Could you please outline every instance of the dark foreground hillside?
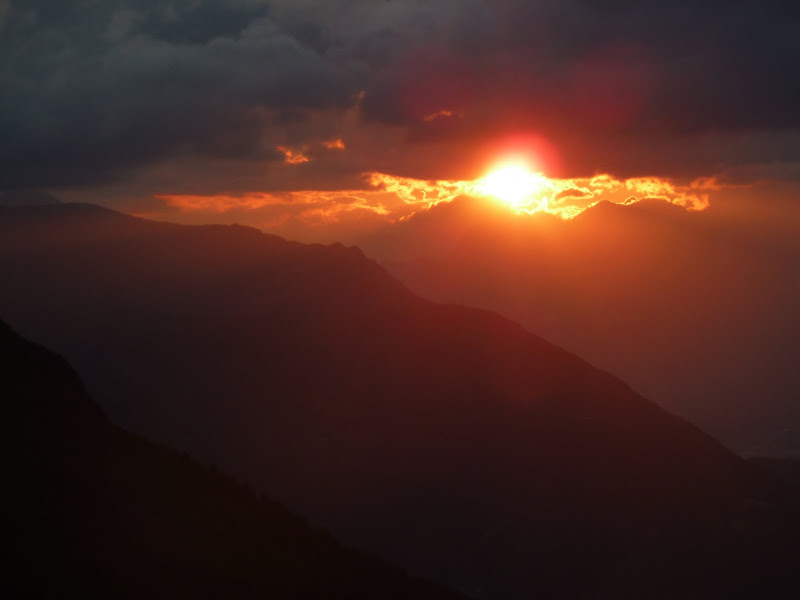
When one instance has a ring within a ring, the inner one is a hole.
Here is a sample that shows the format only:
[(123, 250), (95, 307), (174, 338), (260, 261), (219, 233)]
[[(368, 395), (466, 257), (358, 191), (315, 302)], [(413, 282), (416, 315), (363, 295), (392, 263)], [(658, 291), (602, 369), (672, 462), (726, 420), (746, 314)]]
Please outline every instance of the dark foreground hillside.
[(797, 598), (800, 587), (796, 566), (800, 542), (792, 489), (729, 451), (701, 431), (636, 394), (624, 382), (492, 313), (422, 301), (353, 247), (293, 244), (246, 227), (193, 227), (151, 222), (91, 206), (64, 205), (0, 211), (0, 313), (23, 334), (58, 351), (73, 364), (102, 408), (118, 424), (214, 464), (351, 544), (378, 553), (410, 571), (477, 597), (501, 600), (540, 598)]
[(796, 459), (782, 458), (772, 458), (756, 457), (749, 460), (764, 470), (770, 472), (775, 476), (781, 479), (798, 490), (800, 490), (800, 460)]
[(77, 377), (65, 361), (46, 350), (25, 341), (0, 322), (0, 356), (2, 360), (0, 438), (2, 446), (4, 501), (2, 545), (4, 558), (0, 568), (0, 598), (267, 598), (418, 599), (443, 600), (456, 595), (412, 579), (374, 558), (344, 548), (327, 535), (314, 530), (280, 506), (181, 455), (148, 443), (112, 425), (87, 395)]

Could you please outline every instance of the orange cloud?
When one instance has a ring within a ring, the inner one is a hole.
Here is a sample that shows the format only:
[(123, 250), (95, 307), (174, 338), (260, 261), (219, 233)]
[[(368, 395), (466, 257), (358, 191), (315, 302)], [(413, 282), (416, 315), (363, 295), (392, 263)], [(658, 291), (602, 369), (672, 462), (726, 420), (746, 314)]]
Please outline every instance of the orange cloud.
[[(362, 211), (380, 216), (387, 216), (391, 213), (387, 208), (379, 204), (375, 205), (370, 204), (368, 200), (364, 198), (351, 198), (333, 197), (329, 202), (320, 204), (302, 212), (300, 217), (308, 221), (315, 219), (327, 223), (338, 223), (345, 214)], [(341, 201), (344, 199), (349, 201)]]
[(682, 207), (688, 210), (699, 211), (709, 207), (709, 192), (724, 189), (715, 178), (698, 179), (687, 185), (677, 183), (669, 179), (653, 177), (644, 177), (619, 180), (607, 174), (598, 174), (590, 178), (554, 179), (541, 176), (531, 179), (536, 184), (531, 186), (524, 198), (513, 207), (516, 212), (530, 214), (541, 212), (556, 215), (566, 219), (570, 219), (601, 201), (609, 201), (614, 203), (628, 205), (646, 199), (659, 199)]
[(338, 139), (326, 141), (323, 141), (322, 144), (326, 149), (333, 150), (345, 150), (345, 145), (342, 139), (340, 138)]
[(626, 180), (625, 185), (626, 189), (633, 191), (638, 195), (632, 197), (638, 199), (642, 197), (662, 199), (690, 210), (703, 210), (709, 206), (709, 198), (708, 193), (697, 192), (698, 189), (704, 190), (708, 189), (718, 191), (721, 187), (700, 187), (704, 185), (716, 185), (715, 178), (705, 178), (701, 180), (696, 180), (687, 186), (679, 186), (666, 179), (649, 177), (645, 178), (637, 178)]
[(692, 189), (718, 191), (730, 186), (726, 186), (718, 182), (718, 178), (714, 176), (712, 177), (703, 177), (696, 179), (690, 183), (689, 187)]
[[(284, 227), (287, 223), (307, 226), (321, 232), (321, 227), (335, 223), (398, 222), (441, 203), (451, 202), (460, 196), (483, 198), (495, 205), (502, 202), (488, 193), (483, 179), (463, 181), (447, 180), (421, 180), (376, 172), (364, 174), (369, 189), (332, 191), (318, 190), (288, 192), (202, 195), (182, 194), (163, 194), (156, 197), (170, 207), (189, 213), (228, 213), (228, 218), (251, 222), (267, 229)], [(647, 177), (618, 180), (604, 173), (587, 178), (569, 179), (551, 179), (537, 173), (530, 173), (530, 186), (508, 210), (523, 216), (545, 213), (569, 220), (602, 200), (625, 205), (648, 199), (659, 199), (693, 211), (704, 210), (709, 204), (709, 193), (725, 187), (713, 178), (699, 179), (685, 185), (666, 179)]]
[(576, 200), (585, 201), (593, 199), (596, 194), (586, 187), (575, 187), (571, 186), (556, 193), (553, 199), (557, 201), (565, 201)]
[(428, 123), (438, 119), (445, 118), (450, 118), (454, 116), (461, 116), (460, 114), (448, 109), (443, 109), (431, 114), (425, 115), (423, 118), (424, 122)]
[(208, 195), (170, 194), (156, 195), (155, 198), (165, 201), (168, 206), (184, 211), (203, 211), (219, 213), (224, 213), (236, 209), (243, 209), (252, 210), (271, 204), (278, 204), (286, 202), (279, 197), (271, 194), (259, 193), (252, 193), (239, 196), (225, 195)]
[(451, 201), (461, 195), (473, 193), (475, 189), (475, 182), (465, 181), (431, 180), (421, 180), (396, 176), (377, 172), (367, 173), (367, 179), (370, 185), (395, 195), (406, 204), (422, 205), (427, 208), (442, 202)]
[(278, 146), (277, 149), (284, 154), (285, 158), (285, 163), (295, 165), (306, 163), (311, 160), (303, 153), (305, 149), (298, 151), (294, 151), (284, 146)]
[(607, 174), (598, 174), (591, 178), (589, 182), (590, 187), (609, 190), (617, 188), (621, 185), (620, 181), (615, 179)]
[(167, 194), (154, 196), (171, 207), (188, 212), (202, 212), (225, 213), (235, 211), (254, 211), (269, 206), (285, 206), (288, 211), (300, 216), (309, 216), (322, 217), (329, 221), (335, 221), (340, 213), (359, 211), (368, 211), (382, 216), (389, 215), (390, 211), (382, 203), (371, 198), (374, 194), (365, 195), (354, 192), (332, 192), (304, 191), (280, 194), (252, 193), (241, 195), (209, 195)]

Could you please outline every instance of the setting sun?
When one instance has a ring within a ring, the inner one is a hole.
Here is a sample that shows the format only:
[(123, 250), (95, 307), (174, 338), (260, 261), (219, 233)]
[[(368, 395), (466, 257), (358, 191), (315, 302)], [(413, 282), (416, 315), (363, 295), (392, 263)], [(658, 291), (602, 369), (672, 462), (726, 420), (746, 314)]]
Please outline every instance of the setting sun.
[(525, 165), (518, 163), (509, 163), (501, 166), (493, 170), (480, 182), (479, 186), (483, 193), (495, 197), (513, 208), (519, 208), (528, 203), (532, 195), (542, 188), (542, 182), (547, 180), (540, 174), (531, 172)]

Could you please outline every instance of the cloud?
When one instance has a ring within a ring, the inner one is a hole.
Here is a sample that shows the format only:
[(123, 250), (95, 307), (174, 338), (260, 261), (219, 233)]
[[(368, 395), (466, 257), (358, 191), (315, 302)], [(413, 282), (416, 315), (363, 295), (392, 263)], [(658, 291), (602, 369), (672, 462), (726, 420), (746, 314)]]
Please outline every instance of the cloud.
[(428, 208), (442, 202), (449, 202), (461, 195), (473, 193), (475, 188), (475, 183), (471, 181), (423, 180), (374, 172), (368, 175), (368, 179), (371, 185), (394, 195), (407, 204)]
[(278, 146), (277, 150), (284, 154), (286, 164), (295, 165), (306, 163), (310, 160), (304, 153), (306, 149), (294, 150), (294, 151), (289, 148), (282, 146)]
[(168, 206), (177, 208), (183, 211), (199, 211), (225, 213), (237, 209), (247, 209), (252, 210), (260, 208), (266, 205), (275, 205), (286, 204), (285, 200), (279, 197), (268, 194), (249, 194), (245, 196), (215, 195), (208, 196), (181, 194), (166, 194), (154, 196), (157, 199), (165, 201)]
[(164, 194), (130, 204), (127, 209), (138, 216), (153, 219), (176, 220), (189, 223), (243, 223), (280, 234), (292, 239), (308, 242), (331, 242), (352, 239), (366, 231), (371, 231), (388, 224), (399, 214), (394, 205), (402, 204), (397, 198), (379, 191), (363, 193), (359, 191), (336, 192), (304, 191), (305, 192), (201, 195), (187, 194)]
[(10, 6), (10, 0), (0, 0), (0, 33), (2, 32), (5, 22)]
[(595, 193), (587, 188), (569, 187), (555, 193), (552, 200), (556, 202), (583, 201), (590, 201), (595, 197)]
[(0, 116), (0, 188), (19, 187), (34, 181), (41, 185), (79, 184), (88, 181), (113, 179), (131, 169), (176, 155), (189, 154), (214, 157), (258, 157), (265, 161), (280, 160), (275, 141), (285, 138), (293, 123), (303, 122), (312, 112), (349, 107), (358, 88), (359, 68), (341, 61), (328, 61), (270, 20), (266, 2), (174, 2), (168, 5), (155, 2), (128, 3), (137, 8), (115, 9), (108, 3), (97, 3), (89, 9), (78, 4), (40, 1), (12, 3), (0, 45)]
[[(409, 35), (402, 51), (389, 56), (370, 80), (363, 103), (366, 117), (407, 126), (418, 140), (448, 139), (461, 146), (481, 144), (492, 137), (521, 130), (539, 133), (559, 147), (564, 176), (586, 175), (598, 171), (628, 176), (655, 174), (663, 176), (692, 175), (712, 172), (725, 165), (800, 160), (800, 114), (794, 108), (800, 101), (800, 82), (792, 73), (800, 58), (800, 45), (793, 24), (800, 16), (798, 7), (775, 1), (764, 3), (742, 0), (731, 3), (655, 2), (590, 3), (582, 1), (535, 2), (505, 0), (494, 3), (466, 3), (458, 19), (452, 16), (428, 22), (436, 34), (424, 40)], [(461, 118), (443, 127), (427, 117), (442, 110), (457, 110)], [(440, 14), (449, 14), (446, 2)]]
[(389, 226), (423, 217), (426, 213), (449, 204), (462, 206), (468, 203), (473, 213), (484, 215), (477, 220), (491, 218), (528, 220), (546, 216), (569, 220), (601, 202), (628, 205), (644, 201), (666, 202), (691, 211), (704, 210), (709, 204), (709, 194), (730, 188), (713, 178), (704, 178), (685, 184), (655, 177), (620, 180), (604, 174), (582, 179), (551, 179), (532, 173), (530, 178), (531, 188), (512, 207), (491, 195), (484, 180), (421, 180), (375, 172), (368, 174), (365, 189), (335, 190), (300, 190), (288, 192), (254, 193), (196, 194), (177, 193), (155, 195), (157, 203), (145, 202), (128, 209), (142, 217), (190, 222), (242, 222), (291, 238), (307, 241), (334, 240), (354, 242), (373, 232), (386, 231)]
[(284, 208), (286, 213), (299, 218), (310, 217), (316, 219), (322, 217), (334, 222), (340, 213), (362, 210), (372, 212), (383, 217), (391, 212), (383, 205), (375, 194), (361, 195), (356, 192), (329, 192), (307, 191), (280, 194), (252, 193), (241, 195), (208, 195), (170, 194), (156, 195), (155, 199), (163, 201), (166, 206), (187, 212), (236, 213), (257, 211), (265, 207), (272, 207), (278, 209), (269, 212), (276, 214), (281, 212), (280, 208)]
[(340, 138), (336, 138), (338, 139), (323, 141), (322, 143), (325, 148), (331, 150), (345, 150), (346, 147), (343, 140)]
[[(800, 117), (793, 108), (800, 86), (789, 70), (800, 54), (800, 47), (791, 21), (800, 11), (784, 3), (743, 0), (732, 2), (639, 2), (591, 3), (579, 0), (532, 2), (521, 0), (503, 0), (493, 3), (466, 2), (455, 17), (453, 3), (437, 3), (439, 18), (426, 19), (432, 35), (420, 41), (418, 34), (407, 34), (402, 49), (391, 57), (365, 101), (376, 116), (415, 119), (414, 102), (444, 88), (459, 97), (468, 89), (471, 113), (502, 100), (511, 110), (533, 103), (525, 113), (531, 123), (553, 131), (576, 117), (586, 130), (624, 127), (629, 130), (690, 132), (800, 126)], [(479, 85), (453, 85), (467, 78)], [(503, 119), (494, 110), (489, 111), (491, 117)]]
[(0, 207), (29, 206), (37, 206), (59, 204), (60, 200), (55, 196), (44, 190), (29, 189), (25, 190), (20, 189), (11, 191), (0, 192)]
[[(122, 0), (115, 2), (72, 3), (55, 0), (14, 0), (0, 4), (0, 189), (104, 185), (127, 180), (153, 166), (187, 158), (235, 162), (257, 172), (270, 168), (303, 166), (320, 178), (376, 172), (416, 179), (459, 180), (478, 177), (502, 139), (519, 133), (540, 138), (552, 147), (551, 177), (586, 177), (598, 172), (626, 178), (648, 175), (691, 178), (712, 174), (765, 172), (794, 178), (800, 158), (800, 79), (794, 76), (800, 53), (795, 24), (800, 18), (800, 7), (777, 0), (720, 2), (589, 2), (585, 0), (456, 0), (376, 2), (372, 0)], [(309, 159), (310, 165), (288, 164), (280, 146)], [(206, 168), (195, 172), (199, 187), (206, 178)]]

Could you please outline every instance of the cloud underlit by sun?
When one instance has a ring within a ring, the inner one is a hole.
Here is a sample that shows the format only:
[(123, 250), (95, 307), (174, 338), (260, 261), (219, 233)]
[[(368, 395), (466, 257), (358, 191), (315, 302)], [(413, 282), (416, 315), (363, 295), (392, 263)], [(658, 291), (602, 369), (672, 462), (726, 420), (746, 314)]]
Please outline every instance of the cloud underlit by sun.
[[(708, 193), (721, 189), (715, 178), (700, 178), (688, 184), (680, 185), (669, 180), (652, 177), (618, 180), (605, 173), (586, 178), (564, 179), (549, 178), (532, 170), (523, 162), (500, 162), (483, 177), (470, 181), (424, 180), (373, 172), (364, 174), (368, 189), (330, 191), (318, 190), (301, 190), (288, 192), (203, 195), (179, 194), (163, 194), (156, 197), (168, 206), (183, 212), (217, 214), (226, 213), (241, 214), (260, 211), (259, 224), (268, 229), (292, 219), (314, 224), (371, 219), (382, 219), (397, 223), (438, 204), (451, 202), (462, 196), (482, 198), (487, 202), (506, 207), (511, 212), (518, 215), (550, 214), (568, 220), (603, 200), (619, 204), (631, 204), (646, 198), (662, 200), (692, 210), (702, 210), (709, 205)], [(159, 218), (158, 213), (139, 213), (147, 218)]]
[[(351, 223), (354, 227), (382, 222), (400, 222), (442, 203), (449, 203), (461, 197), (471, 197), (519, 215), (548, 214), (569, 220), (603, 200), (618, 204), (631, 204), (643, 199), (659, 199), (692, 210), (702, 210), (708, 206), (709, 193), (720, 189), (715, 177), (701, 178), (687, 184), (656, 177), (617, 179), (607, 174), (596, 174), (590, 177), (563, 179), (548, 177), (539, 169), (548, 162), (535, 152), (520, 152), (515, 147), (512, 152), (501, 150), (481, 177), (469, 180), (424, 180), (377, 172), (367, 172), (362, 175), (365, 186), (359, 189), (322, 190), (306, 189), (281, 191), (209, 194), (161, 194), (155, 197), (173, 209), (188, 213), (238, 214), (248, 220), (247, 213), (258, 214), (258, 224), (267, 229), (283, 226), (290, 221), (316, 227), (336, 223)], [(348, 147), (341, 138), (320, 142), (316, 147), (278, 147), (288, 168), (297, 169), (315, 161), (327, 151), (346, 152)], [(141, 214), (153, 218), (157, 214)]]

